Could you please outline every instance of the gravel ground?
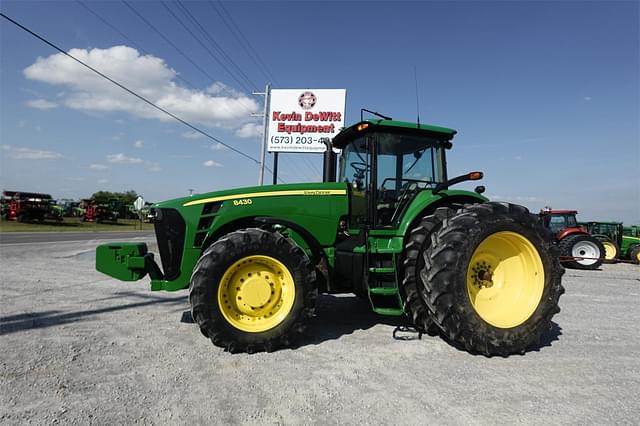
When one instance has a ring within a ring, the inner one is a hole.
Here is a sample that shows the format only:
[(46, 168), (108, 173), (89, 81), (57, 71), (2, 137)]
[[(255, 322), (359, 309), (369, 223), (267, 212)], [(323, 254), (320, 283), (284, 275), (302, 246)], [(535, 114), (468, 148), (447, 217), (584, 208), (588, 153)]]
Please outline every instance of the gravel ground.
[(121, 283), (94, 271), (94, 249), (97, 242), (86, 242), (0, 246), (1, 283), (0, 290), (0, 424), (212, 424), (426, 424), (637, 424), (640, 411), (640, 346), (638, 327), (640, 320), (640, 266), (624, 264), (604, 265), (601, 271), (567, 271), (563, 279), (567, 292), (561, 299), (562, 312), (553, 319), (557, 324), (546, 337), (544, 346), (521, 357), (487, 358), (456, 350), (441, 339), (426, 336), (421, 340), (394, 340), (391, 333), (402, 321), (371, 315), (366, 306), (351, 296), (321, 296), (308, 336), (298, 347), (269, 354), (229, 354), (213, 346), (194, 325), (180, 322), (181, 313), (188, 308), (186, 292), (153, 293), (148, 290), (148, 278), (138, 283)]

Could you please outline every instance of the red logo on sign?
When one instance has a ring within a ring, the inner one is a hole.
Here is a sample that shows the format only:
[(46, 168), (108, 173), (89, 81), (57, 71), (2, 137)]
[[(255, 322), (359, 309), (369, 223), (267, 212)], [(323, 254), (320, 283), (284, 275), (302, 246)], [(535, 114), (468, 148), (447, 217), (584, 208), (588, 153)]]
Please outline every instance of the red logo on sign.
[(308, 92), (305, 92), (300, 95), (298, 100), (301, 107), (306, 110), (313, 108), (313, 107), (316, 103), (316, 97), (312, 92), (306, 91)]

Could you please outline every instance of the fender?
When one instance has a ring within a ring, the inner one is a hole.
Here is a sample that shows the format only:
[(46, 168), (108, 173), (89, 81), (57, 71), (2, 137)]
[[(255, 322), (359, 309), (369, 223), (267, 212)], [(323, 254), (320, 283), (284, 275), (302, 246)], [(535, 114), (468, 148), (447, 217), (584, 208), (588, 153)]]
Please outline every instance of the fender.
[(301, 226), (291, 221), (272, 217), (257, 217), (253, 220), (261, 224), (282, 225), (293, 230), (302, 238), (309, 248), (312, 254), (312, 261), (316, 266), (321, 262), (324, 257), (322, 248), (318, 242), (311, 233)]
[(559, 232), (557, 236), (557, 240), (559, 241), (565, 238), (570, 235), (579, 234), (590, 236), (591, 236), (591, 234), (587, 232), (582, 228), (578, 227), (568, 227), (570, 228), (566, 228)]

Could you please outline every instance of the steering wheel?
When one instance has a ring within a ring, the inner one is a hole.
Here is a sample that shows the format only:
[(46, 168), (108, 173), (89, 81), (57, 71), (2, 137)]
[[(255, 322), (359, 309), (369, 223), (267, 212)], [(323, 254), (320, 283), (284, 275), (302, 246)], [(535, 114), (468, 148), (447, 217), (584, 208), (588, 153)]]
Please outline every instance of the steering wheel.
[(353, 169), (361, 173), (363, 173), (369, 170), (370, 166), (367, 164), (363, 162), (351, 162), (350, 165)]

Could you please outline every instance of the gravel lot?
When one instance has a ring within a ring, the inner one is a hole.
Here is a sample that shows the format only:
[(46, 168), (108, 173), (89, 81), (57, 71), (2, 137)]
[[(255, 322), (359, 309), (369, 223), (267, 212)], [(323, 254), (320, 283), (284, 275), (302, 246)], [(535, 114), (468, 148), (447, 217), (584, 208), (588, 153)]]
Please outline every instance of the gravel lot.
[(181, 424), (185, 423), (264, 424), (426, 424), (637, 424), (640, 411), (640, 332), (640, 266), (624, 264), (604, 265), (601, 271), (567, 271), (563, 279), (567, 292), (561, 299), (562, 312), (554, 318), (557, 325), (547, 336), (544, 346), (523, 356), (490, 359), (456, 350), (441, 339), (426, 336), (421, 340), (393, 340), (392, 332), (402, 321), (371, 315), (366, 306), (351, 296), (321, 296), (308, 336), (298, 347), (269, 354), (231, 355), (212, 345), (193, 324), (180, 323), (181, 313), (188, 308), (186, 292), (153, 293), (148, 290), (148, 279), (135, 283), (120, 283), (94, 271), (94, 241), (0, 245), (1, 284), (0, 289), (0, 424)]

